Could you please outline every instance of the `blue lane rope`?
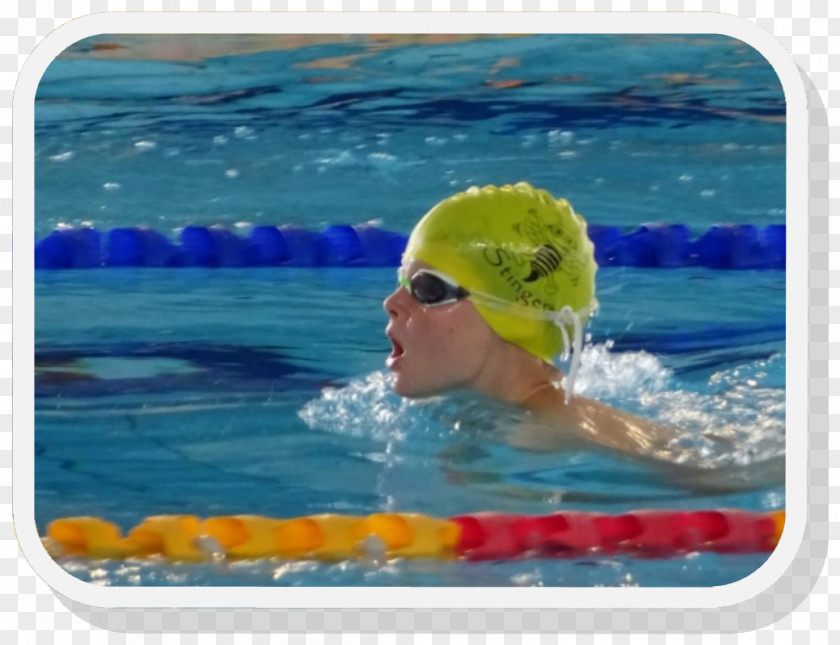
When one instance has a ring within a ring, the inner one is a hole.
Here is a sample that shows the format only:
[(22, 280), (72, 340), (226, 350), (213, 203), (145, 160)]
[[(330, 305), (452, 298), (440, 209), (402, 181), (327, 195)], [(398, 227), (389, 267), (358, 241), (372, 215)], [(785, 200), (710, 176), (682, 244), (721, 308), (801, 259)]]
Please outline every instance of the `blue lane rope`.
[[(105, 235), (92, 227), (57, 229), (35, 244), (35, 269), (72, 269), (106, 267), (254, 267), (281, 266), (304, 267), (397, 267), (408, 240), (403, 234), (370, 226), (333, 225), (320, 232), (287, 226), (255, 226), (245, 238), (223, 227), (188, 226), (182, 229), (177, 244), (158, 231), (143, 227), (114, 228)], [(645, 224), (627, 234), (617, 227), (589, 225), (589, 235), (595, 246), (595, 256), (600, 267), (624, 266), (650, 268), (674, 268), (696, 266), (718, 269), (785, 269), (785, 224), (774, 224), (763, 227), (730, 224), (713, 226), (697, 238), (692, 240), (688, 227), (680, 224)]]

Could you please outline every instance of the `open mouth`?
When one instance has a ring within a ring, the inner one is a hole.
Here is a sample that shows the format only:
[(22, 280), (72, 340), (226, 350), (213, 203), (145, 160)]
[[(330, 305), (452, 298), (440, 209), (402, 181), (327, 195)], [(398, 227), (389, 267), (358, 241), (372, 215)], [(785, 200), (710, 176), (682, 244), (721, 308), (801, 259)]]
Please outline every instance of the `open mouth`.
[(392, 346), (392, 350), (387, 362), (389, 367), (398, 359), (404, 354), (404, 350), (401, 344), (393, 338), (394, 337), (389, 336)]

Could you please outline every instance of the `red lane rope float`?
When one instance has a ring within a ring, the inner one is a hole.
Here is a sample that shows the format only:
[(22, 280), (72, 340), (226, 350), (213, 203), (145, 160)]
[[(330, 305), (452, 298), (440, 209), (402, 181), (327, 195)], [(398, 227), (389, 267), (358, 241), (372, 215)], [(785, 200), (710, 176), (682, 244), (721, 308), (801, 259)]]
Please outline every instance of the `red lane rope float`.
[(756, 553), (773, 551), (778, 542), (785, 523), (785, 511), (762, 513), (723, 509), (686, 511), (664, 510), (641, 510), (615, 515), (573, 511), (534, 516), (487, 512), (441, 519), (415, 513), (378, 513), (366, 516), (351, 516), (328, 514), (282, 519), (250, 515), (211, 517), (203, 520), (192, 515), (149, 516), (123, 536), (116, 524), (97, 517), (74, 517), (58, 519), (49, 524), (43, 543), (53, 557), (77, 556), (95, 558), (163, 557), (175, 561), (198, 562), (216, 558), (253, 559), (277, 557), (287, 559), (344, 560), (363, 557), (462, 559), (470, 561), (505, 560), (529, 557), (576, 557), (599, 554), (655, 558), (670, 557), (703, 550), (721, 553)]

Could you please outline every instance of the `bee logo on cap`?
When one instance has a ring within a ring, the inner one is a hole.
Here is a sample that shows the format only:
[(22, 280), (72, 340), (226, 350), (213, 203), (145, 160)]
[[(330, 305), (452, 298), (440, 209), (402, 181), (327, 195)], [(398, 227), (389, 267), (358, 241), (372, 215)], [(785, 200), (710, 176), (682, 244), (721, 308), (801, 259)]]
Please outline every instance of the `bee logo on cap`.
[(548, 276), (558, 269), (563, 259), (562, 255), (555, 247), (550, 244), (545, 244), (538, 249), (534, 257), (531, 261), (531, 273), (523, 280), (526, 282), (532, 282), (539, 278)]

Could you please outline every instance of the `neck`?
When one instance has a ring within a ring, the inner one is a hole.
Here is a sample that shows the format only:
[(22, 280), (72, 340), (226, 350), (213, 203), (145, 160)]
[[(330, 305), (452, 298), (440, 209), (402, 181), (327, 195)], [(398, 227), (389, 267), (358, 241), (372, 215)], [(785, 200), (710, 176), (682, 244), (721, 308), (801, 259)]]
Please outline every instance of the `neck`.
[(558, 369), (529, 354), (520, 348), (500, 340), (497, 351), (488, 352), (487, 357), (478, 374), (470, 385), (472, 389), (494, 399), (527, 407), (531, 403), (541, 394), (556, 390), (556, 384), (563, 375)]

